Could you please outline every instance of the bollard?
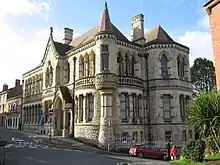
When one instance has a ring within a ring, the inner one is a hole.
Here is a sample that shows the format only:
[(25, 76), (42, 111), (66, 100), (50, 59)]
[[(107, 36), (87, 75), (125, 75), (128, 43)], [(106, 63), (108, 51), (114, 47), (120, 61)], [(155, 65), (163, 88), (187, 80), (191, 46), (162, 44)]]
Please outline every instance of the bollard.
[(0, 151), (1, 149), (0, 153), (1, 151), (0, 160), (0, 165), (5, 165), (5, 147), (7, 144), (7, 142), (5, 141), (0, 141), (0, 148), (1, 146)]
[(5, 148), (3, 147), (1, 147), (1, 164), (0, 165), (5, 165)]

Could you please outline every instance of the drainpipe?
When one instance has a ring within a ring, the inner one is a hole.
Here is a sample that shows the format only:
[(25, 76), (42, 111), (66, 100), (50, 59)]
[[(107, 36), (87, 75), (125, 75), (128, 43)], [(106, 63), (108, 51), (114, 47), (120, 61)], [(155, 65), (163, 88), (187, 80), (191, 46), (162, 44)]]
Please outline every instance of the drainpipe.
[(72, 97), (72, 138), (75, 138), (75, 132), (74, 134), (75, 126), (75, 83), (76, 71), (75, 73), (76, 67), (76, 57), (73, 58), (74, 63), (73, 66), (74, 67), (73, 70), (74, 68), (73, 73), (73, 82)]

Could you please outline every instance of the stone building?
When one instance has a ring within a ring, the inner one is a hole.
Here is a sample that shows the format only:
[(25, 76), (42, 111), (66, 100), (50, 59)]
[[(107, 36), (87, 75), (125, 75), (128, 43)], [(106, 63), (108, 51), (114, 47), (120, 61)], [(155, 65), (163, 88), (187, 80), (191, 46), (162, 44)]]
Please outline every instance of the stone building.
[[(47, 132), (48, 127), (47, 125), (51, 120), (48, 114), (52, 108), (54, 112), (52, 130), (52, 134), (56, 135), (69, 136), (72, 132), (72, 97), (74, 98), (75, 106), (75, 137), (95, 144), (101, 147), (105, 147), (109, 144), (114, 143), (116, 138), (130, 136), (134, 138), (161, 141), (171, 141), (176, 144), (193, 137), (194, 132), (191, 127), (185, 125), (186, 117), (186, 108), (192, 98), (192, 90), (189, 63), (189, 48), (174, 41), (164, 30), (160, 25), (147, 32), (144, 31), (144, 16), (140, 14), (132, 18), (132, 39), (128, 40), (110, 20), (107, 4), (105, 4), (105, 8), (101, 20), (101, 24), (78, 37), (73, 40), (73, 30), (68, 28), (64, 29), (64, 43), (54, 42), (53, 35), (53, 29), (51, 29), (44, 56), (39, 66), (28, 72), (23, 75), (24, 81), (24, 89), (23, 120), (25, 129)], [(75, 86), (75, 95), (73, 96), (73, 86)]]
[(8, 86), (9, 85), (5, 84), (3, 85), (3, 89), (0, 93), (0, 126), (5, 126), (5, 121), (6, 115), (8, 111), (7, 110), (7, 103), (6, 105), (7, 101)]
[(6, 128), (11, 129), (17, 129), (19, 128), (19, 124), (21, 121), (22, 103), (22, 86), (20, 80), (16, 79), (15, 82), (15, 87), (9, 89), (7, 95), (7, 106), (8, 112), (6, 116)]
[(211, 30), (212, 38), (212, 42), (214, 54), (215, 60), (215, 67), (216, 77), (217, 89), (220, 89), (220, 29), (220, 0), (208, 0), (208, 1), (204, 6), (209, 16)]

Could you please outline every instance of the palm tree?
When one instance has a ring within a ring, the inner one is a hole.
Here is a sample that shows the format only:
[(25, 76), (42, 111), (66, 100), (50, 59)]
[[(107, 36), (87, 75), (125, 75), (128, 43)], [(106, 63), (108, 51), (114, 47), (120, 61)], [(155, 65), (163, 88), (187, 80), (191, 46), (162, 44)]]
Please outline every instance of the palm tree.
[(209, 138), (213, 139), (213, 141), (217, 149), (220, 151), (220, 92), (215, 91), (211, 91), (209, 92), (205, 92), (198, 96), (194, 101), (188, 108), (187, 115), (188, 113), (188, 120), (190, 124), (194, 126), (195, 129), (199, 132), (200, 138), (205, 139)]

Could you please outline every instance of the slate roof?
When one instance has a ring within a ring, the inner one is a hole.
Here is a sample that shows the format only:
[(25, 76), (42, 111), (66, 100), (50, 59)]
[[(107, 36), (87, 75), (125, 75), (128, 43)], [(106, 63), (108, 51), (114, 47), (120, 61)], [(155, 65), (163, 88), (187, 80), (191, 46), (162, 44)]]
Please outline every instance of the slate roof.
[(159, 24), (158, 26), (149, 31), (145, 33), (145, 37), (147, 42), (151, 42), (156, 40), (158, 41), (173, 42), (173, 40)]
[(159, 25), (158, 26), (149, 31), (145, 33), (146, 44), (144, 45), (148, 46), (146, 45), (157, 44), (176, 44), (181, 46), (187, 49), (189, 49), (188, 47), (174, 41), (164, 29)]
[(72, 103), (72, 97), (68, 88), (69, 87), (64, 86), (60, 86), (60, 89), (62, 96), (66, 103)]
[(23, 95), (22, 94), (22, 85), (18, 85), (20, 86), (14, 87), (9, 89), (7, 95), (7, 99), (9, 99)]
[[(87, 43), (92, 41), (98, 32), (100, 32), (100, 26), (97, 26), (93, 28), (87, 32), (76, 38), (70, 43), (71, 46), (76, 48), (77, 47), (81, 46)], [(131, 42), (119, 31), (121, 30), (118, 30), (111, 22), (112, 28), (112, 32), (110, 32), (116, 36), (118, 40), (123, 41), (129, 43)]]
[(73, 47), (71, 46), (70, 45), (57, 42), (54, 42), (54, 45), (58, 53), (62, 56), (64, 56), (67, 51), (68, 51)]

